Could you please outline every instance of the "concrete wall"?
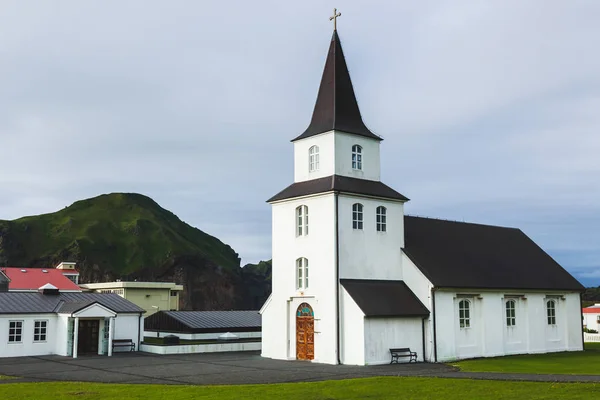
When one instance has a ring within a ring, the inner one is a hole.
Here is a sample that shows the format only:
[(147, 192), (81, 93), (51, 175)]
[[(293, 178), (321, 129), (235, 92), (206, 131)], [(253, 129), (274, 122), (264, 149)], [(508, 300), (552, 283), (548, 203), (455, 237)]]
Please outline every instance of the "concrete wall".
[[(389, 348), (398, 348), (409, 347), (412, 351), (417, 352), (417, 361), (423, 361), (422, 318), (366, 318), (364, 326), (365, 350), (365, 364), (389, 364), (391, 359)], [(407, 357), (406, 362), (410, 361)]]
[(359, 365), (365, 365), (365, 335), (364, 322), (365, 324), (364, 314), (344, 288), (342, 286), (341, 291), (340, 311), (342, 318), (340, 349), (341, 353), (341, 362), (344, 364)]
[[(340, 277), (350, 279), (379, 279), (402, 280), (402, 249), (404, 242), (404, 232), (403, 203), (399, 202), (387, 201), (348, 195), (339, 195), (339, 232), (340, 250), (339, 254), (340, 266)], [(352, 206), (356, 203), (363, 204), (363, 230), (353, 229), (352, 216)], [(379, 205), (386, 207), (386, 232), (377, 232), (376, 227), (376, 209)]]
[[(168, 311), (172, 309), (172, 300), (170, 295), (171, 289), (143, 289), (126, 287), (128, 288), (124, 288), (124, 295), (123, 297), (145, 310), (147, 312), (143, 315), (147, 317), (161, 310), (164, 311)], [(151, 307), (158, 305), (159, 309)]]
[[(57, 345), (57, 341), (63, 340), (63, 337), (57, 337), (57, 331), (58, 319), (55, 314), (17, 314), (13, 315), (2, 315), (0, 318), (0, 357), (34, 356), (56, 354)], [(9, 321), (23, 321), (22, 338), (21, 342), (17, 343), (9, 343)], [(42, 342), (34, 342), (34, 320), (43, 320), (48, 321), (47, 326), (47, 334), (46, 341)]]
[[(175, 335), (181, 339), (188, 340), (205, 340), (218, 339), (222, 335), (226, 333), (226, 331), (215, 333), (186, 333), (170, 332), (166, 332), (160, 331), (158, 337), (163, 337), (171, 335)], [(261, 338), (261, 332), (231, 332), (236, 336), (241, 339), (252, 338)], [(144, 331), (144, 337), (157, 337), (157, 332), (151, 331)]]
[[(331, 131), (294, 142), (294, 183), (333, 175), (333, 174), (371, 180), (380, 180), (380, 141), (338, 131)], [(309, 149), (314, 145), (319, 146), (319, 170), (311, 172), (309, 170)], [(354, 144), (362, 147), (362, 170), (352, 170), (352, 148)]]
[[(438, 362), (477, 357), (491, 357), (511, 354), (540, 353), (560, 351), (575, 351), (583, 349), (581, 330), (579, 293), (540, 293), (505, 291), (440, 291), (436, 291)], [(464, 298), (469, 300), (471, 305), (471, 326), (467, 328), (460, 328), (458, 320), (458, 302)], [(514, 295), (525, 295), (517, 301), (516, 314), (516, 324), (513, 328), (506, 325), (506, 313), (505, 304), (508, 299), (514, 299)], [(546, 301), (553, 296), (561, 296), (556, 299), (556, 325), (552, 326), (547, 324)], [(471, 293), (480, 296), (459, 297)]]
[(203, 353), (228, 352), (249, 351), (257, 351), (261, 350), (261, 342), (247, 342), (245, 343), (241, 342), (231, 343), (223, 342), (225, 343), (207, 344), (185, 345), (162, 346), (143, 344), (140, 347), (140, 351), (157, 354), (180, 354)]

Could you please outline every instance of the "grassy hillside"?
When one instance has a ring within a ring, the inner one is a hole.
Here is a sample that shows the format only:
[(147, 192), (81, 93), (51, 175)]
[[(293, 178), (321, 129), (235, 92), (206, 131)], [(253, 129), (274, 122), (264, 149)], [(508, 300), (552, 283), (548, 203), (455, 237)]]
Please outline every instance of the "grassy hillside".
[(113, 193), (77, 202), (55, 213), (21, 218), (13, 221), (0, 221), (0, 265), (35, 266), (66, 260), (72, 260), (91, 265), (100, 270), (110, 271), (112, 275), (127, 275), (142, 269), (159, 267), (175, 257), (200, 257), (226, 269), (236, 269), (241, 265), (238, 256), (233, 249), (216, 238), (190, 226), (146, 196), (126, 193)]

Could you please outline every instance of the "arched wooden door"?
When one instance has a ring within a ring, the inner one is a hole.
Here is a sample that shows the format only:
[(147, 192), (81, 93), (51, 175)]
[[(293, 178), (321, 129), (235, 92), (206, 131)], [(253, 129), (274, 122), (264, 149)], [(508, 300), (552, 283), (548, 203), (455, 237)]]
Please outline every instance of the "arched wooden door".
[(306, 303), (302, 303), (297, 309), (296, 318), (296, 356), (298, 360), (310, 360), (314, 359), (314, 314), (310, 305)]

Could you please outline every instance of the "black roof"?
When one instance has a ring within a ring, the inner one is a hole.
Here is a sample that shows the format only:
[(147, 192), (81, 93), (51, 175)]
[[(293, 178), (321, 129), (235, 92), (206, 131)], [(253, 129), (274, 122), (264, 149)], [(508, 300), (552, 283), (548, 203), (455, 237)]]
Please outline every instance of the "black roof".
[(395, 200), (408, 201), (408, 198), (386, 185), (379, 181), (375, 181), (342, 176), (340, 175), (331, 175), (331, 176), (300, 182), (294, 183), (272, 197), (266, 202), (268, 202), (309, 195), (334, 191), (366, 195)]
[(144, 322), (145, 329), (150, 330), (161, 330), (171, 332), (187, 332), (191, 333), (214, 332), (231, 332), (260, 331), (261, 327), (261, 316), (258, 310), (250, 311), (160, 311), (146, 318)]
[(433, 284), (438, 287), (466, 288), (562, 290), (574, 290), (579, 291), (585, 289), (581, 284), (519, 229), (418, 217), (406, 216), (404, 220), (405, 228), (405, 246), (404, 251), (407, 255)]
[(54, 313), (72, 313), (80, 310), (94, 303), (100, 304), (108, 308), (117, 313), (142, 313), (146, 311), (127, 300), (115, 294), (109, 293), (80, 293), (76, 292), (60, 293), (58, 295), (44, 294), (36, 292), (2, 292), (0, 295), (0, 314)]
[(343, 52), (338, 34), (334, 31), (331, 41), (322, 77), (311, 122), (306, 131), (297, 137), (293, 141), (309, 137), (332, 130), (337, 130), (379, 140), (383, 139), (374, 134), (367, 128), (362, 120)]
[(428, 316), (430, 312), (403, 281), (364, 280), (340, 279), (341, 284), (367, 317), (411, 317)]

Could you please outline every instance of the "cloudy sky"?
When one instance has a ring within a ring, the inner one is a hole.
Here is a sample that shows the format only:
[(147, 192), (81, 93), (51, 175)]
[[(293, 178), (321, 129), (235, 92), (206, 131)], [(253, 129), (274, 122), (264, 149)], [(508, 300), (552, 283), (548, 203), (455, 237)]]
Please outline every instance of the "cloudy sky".
[(343, 14), (337, 26), (366, 125), (386, 139), (382, 142), (382, 180), (411, 199), (406, 208), (409, 214), (519, 227), (586, 285), (600, 285), (600, 24), (600, 4), (597, 0), (399, 1), (238, 1), (52, 1), (1, 0), (0, 11), (0, 220), (55, 211), (77, 200), (111, 192), (139, 192), (149, 196), (187, 222), (223, 240), (240, 253), (244, 263), (270, 258), (270, 207), (264, 201), (293, 181), (291, 140), (305, 129), (310, 119), (332, 29), (328, 18), (336, 5)]

